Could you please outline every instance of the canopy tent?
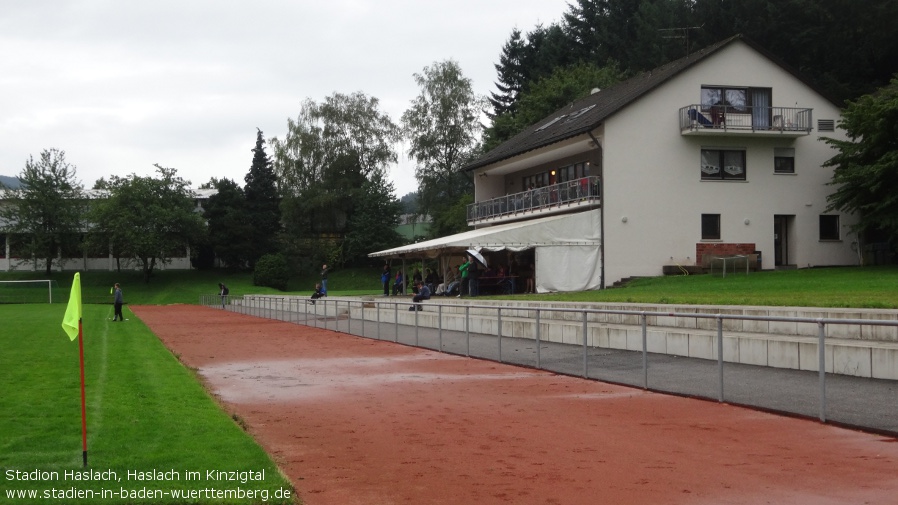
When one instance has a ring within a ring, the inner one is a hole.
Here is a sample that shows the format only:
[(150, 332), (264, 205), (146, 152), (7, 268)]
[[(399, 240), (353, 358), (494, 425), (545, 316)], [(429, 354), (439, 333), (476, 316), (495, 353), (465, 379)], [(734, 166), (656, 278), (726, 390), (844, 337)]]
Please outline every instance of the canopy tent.
[(457, 234), (372, 253), (368, 257), (403, 258), (437, 258), (445, 255), (462, 254), (468, 249), (494, 251), (519, 251), (535, 249), (534, 281), (538, 292), (598, 289), (601, 285), (601, 209), (571, 214), (558, 215), (480, 228)]

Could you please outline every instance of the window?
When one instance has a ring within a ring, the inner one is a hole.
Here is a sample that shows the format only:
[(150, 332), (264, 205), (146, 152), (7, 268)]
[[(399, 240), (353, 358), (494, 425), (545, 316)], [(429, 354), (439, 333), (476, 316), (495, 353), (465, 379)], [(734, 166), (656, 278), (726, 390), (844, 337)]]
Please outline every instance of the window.
[(702, 149), (701, 154), (701, 180), (746, 180), (745, 151), (741, 150), (709, 149)]
[(840, 232), (839, 215), (819, 215), (819, 234), (820, 240), (840, 240)]
[(701, 214), (701, 228), (702, 240), (720, 240), (721, 236), (720, 231), (720, 214)]
[(710, 111), (713, 106), (724, 107), (727, 111), (745, 113), (748, 109), (747, 92), (746, 88), (708, 87), (703, 86), (701, 90), (701, 103), (703, 111)]
[(781, 174), (795, 174), (794, 152), (794, 148), (774, 148), (774, 173)]

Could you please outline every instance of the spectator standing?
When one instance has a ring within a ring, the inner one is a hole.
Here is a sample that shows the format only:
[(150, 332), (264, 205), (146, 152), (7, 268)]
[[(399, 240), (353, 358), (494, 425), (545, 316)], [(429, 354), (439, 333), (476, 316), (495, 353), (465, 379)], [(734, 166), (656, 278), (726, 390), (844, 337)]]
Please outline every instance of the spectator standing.
[(229, 294), (229, 290), (227, 286), (223, 283), (219, 283), (219, 293), (221, 300), (221, 307), (224, 309), (226, 305), (227, 298)]
[(459, 289), (459, 295), (456, 296), (460, 298), (467, 294), (468, 294), (469, 280), (469, 269), (471, 265), (471, 261), (466, 255), (466, 261), (459, 266), (460, 277), (461, 279)]
[(382, 274), (381, 279), (383, 287), (383, 296), (389, 296), (389, 287), (390, 281), (392, 276), (390, 267), (388, 263), (384, 263), (383, 270)]
[(323, 296), (327, 297), (327, 286), (328, 274), (329, 270), (327, 264), (323, 264), (321, 272), (321, 291)]

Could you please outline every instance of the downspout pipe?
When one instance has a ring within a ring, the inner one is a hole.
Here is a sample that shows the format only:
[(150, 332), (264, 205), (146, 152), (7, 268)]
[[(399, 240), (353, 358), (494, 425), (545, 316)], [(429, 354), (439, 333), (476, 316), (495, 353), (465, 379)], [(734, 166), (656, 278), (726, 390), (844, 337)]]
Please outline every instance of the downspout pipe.
[[(604, 229), (605, 214), (604, 195), (604, 163), (601, 163), (602, 173), (600, 176), (600, 182), (599, 186), (600, 190), (600, 206), (601, 210), (600, 217), (600, 258), (601, 272), (600, 289), (605, 289), (606, 270), (605, 269), (605, 250), (604, 246), (605, 242)], [(600, 149), (601, 145), (598, 140), (593, 134), (591, 130), (588, 130), (587, 133), (592, 140), (596, 144), (596, 149)]]

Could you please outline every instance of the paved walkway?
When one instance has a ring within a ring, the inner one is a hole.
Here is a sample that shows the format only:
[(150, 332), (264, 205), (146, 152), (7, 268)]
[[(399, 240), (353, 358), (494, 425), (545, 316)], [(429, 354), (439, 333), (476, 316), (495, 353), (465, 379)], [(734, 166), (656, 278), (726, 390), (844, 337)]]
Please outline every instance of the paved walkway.
[[(591, 347), (584, 350), (583, 346), (541, 341), (538, 350), (534, 340), (478, 334), (401, 325), (397, 326), (389, 322), (375, 322), (310, 314), (295, 313), (261, 312), (256, 315), (295, 322), (379, 340), (385, 340), (455, 354), (548, 370), (567, 375), (583, 377), (656, 391), (719, 401), (720, 371), (716, 361), (648, 353), (645, 362), (641, 352)], [(822, 418), (830, 423), (898, 437), (898, 381), (862, 378), (836, 374), (826, 374), (825, 393), (825, 407), (821, 409), (821, 387), (818, 372), (745, 365), (725, 362), (723, 366), (723, 402), (816, 419)], [(239, 311), (240, 307), (228, 307)]]

